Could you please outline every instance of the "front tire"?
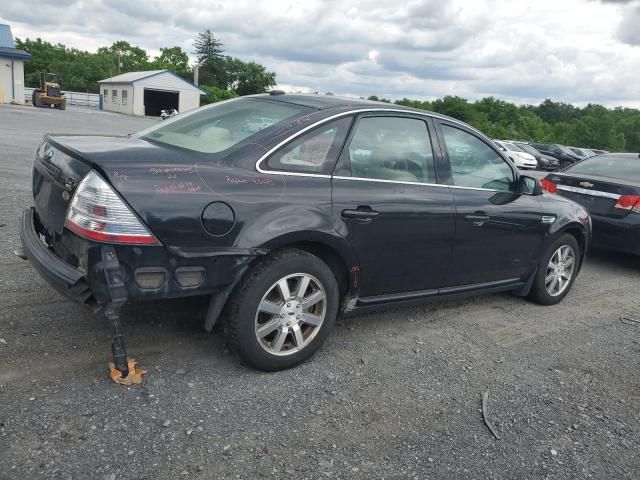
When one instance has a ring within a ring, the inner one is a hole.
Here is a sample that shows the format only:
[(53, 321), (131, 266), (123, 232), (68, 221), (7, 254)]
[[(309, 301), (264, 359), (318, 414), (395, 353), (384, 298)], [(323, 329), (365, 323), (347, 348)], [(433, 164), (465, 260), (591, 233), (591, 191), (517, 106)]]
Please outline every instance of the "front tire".
[(319, 258), (307, 252), (295, 249), (284, 249), (270, 256), (253, 268), (245, 277), (229, 299), (224, 315), (227, 342), (249, 366), (266, 371), (275, 371), (293, 367), (310, 358), (326, 339), (332, 329), (338, 311), (339, 291), (336, 279), (330, 268)]
[(570, 290), (578, 273), (581, 254), (577, 240), (571, 235), (565, 233), (558, 237), (547, 249), (540, 262), (529, 296), (532, 300), (543, 305), (554, 305), (563, 300)]
[(43, 107), (43, 103), (40, 96), (41, 92), (39, 90), (35, 90), (37, 91), (34, 91), (33, 100), (34, 106), (39, 108)]

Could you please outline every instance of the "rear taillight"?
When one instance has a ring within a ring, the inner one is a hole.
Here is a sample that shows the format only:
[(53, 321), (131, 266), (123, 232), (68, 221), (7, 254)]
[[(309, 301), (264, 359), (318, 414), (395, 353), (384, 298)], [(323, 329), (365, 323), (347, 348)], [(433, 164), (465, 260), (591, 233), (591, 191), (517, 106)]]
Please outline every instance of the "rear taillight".
[(545, 178), (541, 180), (541, 185), (543, 189), (544, 190), (551, 193), (556, 193), (557, 191), (557, 184), (546, 178)]
[(65, 227), (83, 237), (93, 240), (114, 243), (154, 245), (159, 244), (157, 240), (132, 212), (107, 183), (95, 172), (91, 170), (80, 183), (72, 199), (65, 222)]
[(640, 213), (640, 195), (622, 195), (620, 197), (615, 205), (615, 208), (632, 211), (635, 213)]

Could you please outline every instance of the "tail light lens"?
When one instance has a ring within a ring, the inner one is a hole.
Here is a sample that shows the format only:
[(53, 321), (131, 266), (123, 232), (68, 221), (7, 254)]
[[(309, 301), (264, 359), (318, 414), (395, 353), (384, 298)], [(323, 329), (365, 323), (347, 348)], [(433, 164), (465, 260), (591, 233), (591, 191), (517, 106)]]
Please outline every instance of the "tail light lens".
[(616, 204), (615, 203), (615, 208), (632, 211), (635, 213), (640, 213), (640, 195), (622, 195), (618, 200)]
[(80, 183), (72, 199), (65, 222), (65, 227), (83, 237), (98, 241), (127, 244), (159, 245), (158, 241), (131, 211), (108, 184), (95, 172), (91, 171)]
[(545, 178), (541, 180), (541, 185), (543, 189), (544, 190), (551, 193), (556, 193), (557, 191), (557, 184), (546, 178)]

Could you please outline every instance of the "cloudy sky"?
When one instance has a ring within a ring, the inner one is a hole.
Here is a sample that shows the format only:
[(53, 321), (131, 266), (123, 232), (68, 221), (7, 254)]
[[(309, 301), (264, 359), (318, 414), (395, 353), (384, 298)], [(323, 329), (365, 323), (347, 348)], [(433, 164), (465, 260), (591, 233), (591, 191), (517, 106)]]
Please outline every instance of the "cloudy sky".
[(536, 103), (546, 98), (580, 104), (591, 102), (640, 107), (640, 0), (412, 0), (401, 2), (382, 0), (274, 0), (268, 1), (210, 0), (2, 0), (0, 23), (9, 23), (16, 37), (38, 38), (92, 51), (122, 38), (156, 55), (160, 47), (178, 45), (190, 53), (196, 33), (209, 28), (221, 38), (229, 55), (261, 63), (276, 72), (281, 86), (360, 96), (376, 95), (391, 98), (431, 99), (451, 94), (473, 99), (491, 95), (520, 103)]

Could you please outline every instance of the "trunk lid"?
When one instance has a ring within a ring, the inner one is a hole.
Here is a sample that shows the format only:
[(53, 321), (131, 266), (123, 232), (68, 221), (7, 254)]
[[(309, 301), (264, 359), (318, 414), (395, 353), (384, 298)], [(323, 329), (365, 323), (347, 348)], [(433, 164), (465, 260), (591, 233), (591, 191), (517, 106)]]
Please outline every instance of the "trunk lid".
[[(34, 158), (32, 180), (32, 188), (39, 232), (51, 243), (61, 234), (70, 201), (80, 181), (93, 169), (100, 171), (106, 179), (116, 187), (120, 178), (127, 179), (127, 166), (132, 165), (148, 170), (150, 165), (175, 164), (177, 159), (176, 153), (133, 137), (118, 137), (78, 135), (46, 135)], [(183, 154), (182, 159), (189, 156)]]
[(80, 181), (91, 169), (89, 164), (78, 159), (70, 156), (55, 148), (49, 141), (45, 140), (38, 149), (33, 162), (32, 187), (37, 224), (36, 228), (39, 233), (45, 236), (50, 244), (62, 232), (69, 202)]
[(638, 195), (640, 190), (634, 183), (619, 179), (614, 179), (597, 176), (582, 175), (576, 176), (570, 174), (555, 173), (547, 177), (553, 182), (557, 184), (557, 193), (582, 205), (593, 214), (613, 218), (624, 218), (630, 211), (614, 207), (621, 195)]
[[(252, 143), (238, 145), (237, 149), (216, 154), (205, 154), (169, 146), (158, 145), (135, 137), (120, 137), (60, 135), (49, 136), (43, 142), (54, 153), (48, 158), (43, 157), (43, 145), (39, 149), (34, 161), (33, 182), (33, 193), (36, 206), (36, 229), (45, 236), (48, 244), (55, 251), (62, 235), (68, 208), (79, 183), (92, 170), (98, 172), (138, 218), (164, 245), (210, 246), (215, 241), (202, 227), (201, 215), (207, 205), (214, 201), (251, 203), (251, 198), (256, 196), (255, 182), (262, 179), (255, 169), (255, 161), (265, 150), (264, 146)], [(284, 181), (271, 181), (268, 191), (284, 192)], [(185, 237), (184, 232), (193, 233)], [(219, 244), (228, 240), (220, 239)]]

